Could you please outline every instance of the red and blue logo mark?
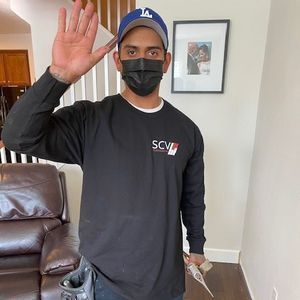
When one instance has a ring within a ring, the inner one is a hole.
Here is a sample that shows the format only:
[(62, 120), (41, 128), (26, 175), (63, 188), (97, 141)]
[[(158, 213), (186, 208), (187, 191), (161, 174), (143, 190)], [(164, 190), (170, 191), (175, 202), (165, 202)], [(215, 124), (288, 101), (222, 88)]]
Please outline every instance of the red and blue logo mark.
[(175, 156), (176, 153), (179, 147), (179, 143), (163, 141), (153, 140), (152, 143), (152, 148), (154, 152), (163, 152), (168, 154), (169, 155)]

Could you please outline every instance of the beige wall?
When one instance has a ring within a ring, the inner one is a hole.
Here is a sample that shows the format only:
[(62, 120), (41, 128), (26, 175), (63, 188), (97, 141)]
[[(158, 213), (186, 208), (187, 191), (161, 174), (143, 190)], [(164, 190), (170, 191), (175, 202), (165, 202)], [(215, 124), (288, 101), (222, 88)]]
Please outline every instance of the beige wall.
[(255, 300), (266, 300), (271, 299), (273, 285), (277, 287), (280, 300), (300, 300), (300, 180), (300, 69), (299, 51), (300, 47), (300, 2), (296, 0), (272, 0), (269, 29), (262, 82), (257, 123), (255, 146), (253, 159), (243, 242), (242, 247), (242, 264)]
[(33, 56), (31, 34), (0, 34), (0, 49), (10, 49), (14, 50), (17, 49), (28, 50), (29, 61), (31, 80), (32, 84), (35, 80), (35, 72)]
[(80, 213), (80, 207), (81, 201), (80, 201), (82, 189), (82, 172), (81, 168), (77, 165), (70, 165), (64, 164), (60, 170), (61, 171), (63, 171), (66, 175), (66, 183), (67, 195), (69, 206), (69, 208), (70, 218), (73, 223), (77, 224), (79, 223)]
[(205, 227), (207, 239), (206, 246), (206, 254), (213, 260), (232, 262), (237, 262), (241, 245), (252, 154), (254, 141), (256, 117), (265, 46), (270, 4), (269, 0), (264, 1), (258, 0), (249, 1), (227, 0), (202, 1), (196, 0), (179, 1), (169, 0), (137, 0), (137, 7), (149, 6), (158, 11), (167, 23), (172, 51), (173, 20), (182, 20), (231, 19), (227, 65), (225, 77), (225, 94), (171, 94), (171, 68), (162, 83), (161, 95), (194, 120), (200, 128), (203, 134), (205, 143), (206, 185), (206, 202), (207, 206)]

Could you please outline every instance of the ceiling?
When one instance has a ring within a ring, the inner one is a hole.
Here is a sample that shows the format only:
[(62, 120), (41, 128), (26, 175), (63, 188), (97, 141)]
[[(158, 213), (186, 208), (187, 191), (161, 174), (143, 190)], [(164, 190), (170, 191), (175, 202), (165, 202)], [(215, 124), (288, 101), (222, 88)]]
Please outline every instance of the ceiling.
[(9, 0), (0, 0), (0, 17), (1, 23), (0, 30), (0, 34), (8, 34), (25, 33), (29, 33), (31, 32), (30, 25), (10, 10)]

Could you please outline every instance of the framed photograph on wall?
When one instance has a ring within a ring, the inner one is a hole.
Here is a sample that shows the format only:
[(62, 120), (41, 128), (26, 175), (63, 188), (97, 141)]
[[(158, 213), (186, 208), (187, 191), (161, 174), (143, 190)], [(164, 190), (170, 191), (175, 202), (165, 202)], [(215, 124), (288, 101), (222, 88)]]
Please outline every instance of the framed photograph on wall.
[(224, 93), (224, 80), (230, 20), (205, 20), (173, 21), (173, 53), (172, 76), (172, 93)]

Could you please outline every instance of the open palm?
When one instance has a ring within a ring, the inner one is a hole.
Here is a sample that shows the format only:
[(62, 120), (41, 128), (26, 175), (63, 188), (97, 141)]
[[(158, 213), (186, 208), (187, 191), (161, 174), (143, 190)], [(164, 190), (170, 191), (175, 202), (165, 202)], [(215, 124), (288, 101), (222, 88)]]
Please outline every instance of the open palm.
[(50, 67), (50, 72), (58, 76), (65, 81), (74, 82), (80, 78), (80, 76), (84, 74), (88, 71), (98, 62), (102, 59), (109, 50), (107, 47), (101, 47), (93, 52), (93, 47), (97, 32), (98, 26), (98, 17), (94, 10), (94, 5), (89, 1), (81, 17), (80, 15), (81, 7), (81, 0), (77, 0), (74, 4), (68, 27), (66, 30), (66, 10), (63, 8), (60, 9), (58, 21), (58, 31), (53, 45), (52, 54), (52, 63)]

